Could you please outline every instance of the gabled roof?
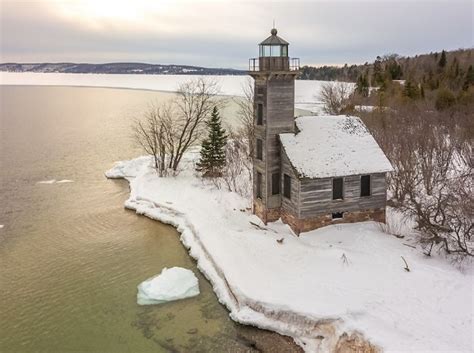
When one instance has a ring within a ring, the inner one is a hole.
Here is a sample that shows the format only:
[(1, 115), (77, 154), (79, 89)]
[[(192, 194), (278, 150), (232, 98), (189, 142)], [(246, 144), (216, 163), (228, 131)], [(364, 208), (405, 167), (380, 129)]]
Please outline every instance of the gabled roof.
[(363, 123), (358, 117), (342, 116), (309, 116), (297, 118), (295, 122), (299, 131), (297, 134), (285, 133), (279, 135), (283, 147), (291, 163), (300, 177), (315, 178), (335, 177), (351, 175), (388, 172), (394, 170), (383, 152)]

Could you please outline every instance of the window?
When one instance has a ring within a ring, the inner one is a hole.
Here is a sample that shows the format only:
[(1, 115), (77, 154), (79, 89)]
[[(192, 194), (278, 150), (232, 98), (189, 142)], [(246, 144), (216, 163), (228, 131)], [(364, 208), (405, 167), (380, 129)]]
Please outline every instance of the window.
[(278, 195), (280, 192), (280, 173), (273, 173), (272, 176), (272, 195)]
[(345, 213), (341, 212), (334, 212), (336, 213), (332, 213), (332, 219), (334, 220), (339, 219), (343, 219), (343, 214)]
[(262, 57), (275, 57), (288, 56), (288, 46), (286, 45), (279, 45), (281, 44), (275, 45), (270, 45), (266, 44), (268, 45), (260, 45), (259, 50), (259, 56)]
[(289, 175), (284, 174), (284, 197), (291, 199), (291, 179)]
[(256, 189), (256, 197), (261, 199), (262, 197), (262, 174), (259, 172), (257, 172)]
[(360, 195), (361, 197), (370, 196), (371, 194), (371, 180), (370, 175), (362, 175), (361, 178)]
[(263, 160), (263, 143), (261, 139), (257, 139), (256, 142), (256, 158), (260, 160)]
[(258, 105), (257, 103), (257, 125), (263, 125), (263, 104), (259, 103)]
[(343, 199), (343, 178), (334, 178), (332, 182), (333, 186), (333, 200), (342, 199)]

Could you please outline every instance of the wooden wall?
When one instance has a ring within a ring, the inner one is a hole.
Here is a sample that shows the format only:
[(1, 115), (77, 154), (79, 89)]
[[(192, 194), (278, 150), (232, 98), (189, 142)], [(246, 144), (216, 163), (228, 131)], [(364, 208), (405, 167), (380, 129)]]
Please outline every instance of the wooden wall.
[(371, 174), (371, 195), (366, 197), (360, 197), (360, 175), (343, 176), (343, 188), (344, 200), (332, 200), (332, 178), (306, 179), (301, 180), (299, 217), (304, 218), (336, 212), (349, 212), (362, 211), (372, 209), (384, 208), (386, 204), (386, 182), (385, 173), (379, 173), (375, 174)]
[[(301, 184), (283, 148), (282, 146), (281, 149), (282, 172), (281, 181), (282, 208), (288, 211), (297, 216), (299, 215), (300, 195), (300, 190)], [(291, 200), (283, 196), (284, 188), (284, 174), (290, 175), (291, 179)]]
[[(255, 83), (255, 107), (254, 111), (257, 112), (257, 104), (263, 104), (263, 126), (255, 125), (256, 131), (256, 138), (261, 139), (263, 143), (263, 161), (255, 160), (254, 165), (254, 180), (257, 171), (261, 172), (263, 177), (262, 194), (262, 203), (268, 209), (277, 208), (281, 206), (281, 194), (277, 195), (272, 195), (272, 173), (281, 173), (281, 167), (280, 144), (278, 134), (286, 132), (294, 132), (294, 98), (295, 76), (293, 73), (283, 74), (263, 73), (259, 75), (254, 73)], [(254, 196), (256, 187), (254, 183)]]

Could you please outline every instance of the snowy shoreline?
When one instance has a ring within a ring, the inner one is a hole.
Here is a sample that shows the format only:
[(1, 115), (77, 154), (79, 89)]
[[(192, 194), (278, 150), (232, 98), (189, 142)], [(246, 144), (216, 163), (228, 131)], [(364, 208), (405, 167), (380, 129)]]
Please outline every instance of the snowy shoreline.
[[(472, 311), (464, 306), (470, 304), (472, 275), (463, 275), (440, 259), (426, 259), (416, 250), (402, 245), (401, 241), (384, 233), (373, 223), (333, 226), (304, 234), (297, 239), (286, 226), (279, 222), (269, 224), (266, 231), (249, 224), (260, 220), (248, 212), (248, 201), (235, 194), (216, 189), (195, 177), (193, 171), (194, 156), (191, 152), (186, 158), (184, 169), (178, 177), (159, 178), (150, 166), (150, 158), (144, 157), (118, 163), (105, 174), (109, 178), (126, 178), (130, 184), (130, 197), (125, 203), (125, 207), (145, 216), (176, 227), (182, 243), (196, 261), (199, 269), (211, 283), (219, 301), (227, 307), (233, 320), (290, 336), (308, 352), (332, 352), (343, 343), (344, 333), (362, 335), (375, 345), (387, 351), (442, 350), (468, 352), (472, 344)], [(399, 255), (407, 258), (413, 272), (405, 273)], [(346, 265), (340, 260), (343, 254), (349, 260)], [(275, 241), (284, 237), (283, 245)]]
[[(0, 72), (0, 85), (20, 86), (24, 85), (33, 86), (74, 87), (80, 87), (114, 89), (121, 89), (164, 92), (172, 93), (176, 91), (179, 84), (201, 77), (215, 81), (220, 86), (220, 95), (242, 97), (243, 95), (243, 87), (246, 87), (251, 79), (249, 76), (234, 76), (224, 75), (220, 76), (178, 75), (154, 75), (120, 74), (75, 74), (53, 73), (41, 73), (25, 72), (21, 73), (11, 72)], [(315, 113), (319, 112), (321, 108), (318, 97), (322, 86), (325, 81), (307, 80), (297, 80), (295, 86), (295, 106), (300, 109), (311, 111)], [(348, 85), (353, 86), (353, 83), (347, 83)]]

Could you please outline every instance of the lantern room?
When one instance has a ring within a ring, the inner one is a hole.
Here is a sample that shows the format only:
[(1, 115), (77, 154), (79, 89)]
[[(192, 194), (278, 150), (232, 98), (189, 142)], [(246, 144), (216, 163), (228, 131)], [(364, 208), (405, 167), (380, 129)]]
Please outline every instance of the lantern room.
[(289, 43), (283, 39), (277, 36), (277, 29), (273, 28), (271, 31), (271, 36), (270, 36), (259, 44), (259, 57), (288, 57), (288, 47)]
[(277, 29), (273, 28), (270, 33), (271, 35), (259, 44), (259, 58), (251, 58), (249, 61), (249, 72), (267, 72), (271, 71), (278, 72), (299, 71), (299, 59), (295, 58), (290, 59), (288, 55), (288, 49), (289, 43), (277, 35)]

